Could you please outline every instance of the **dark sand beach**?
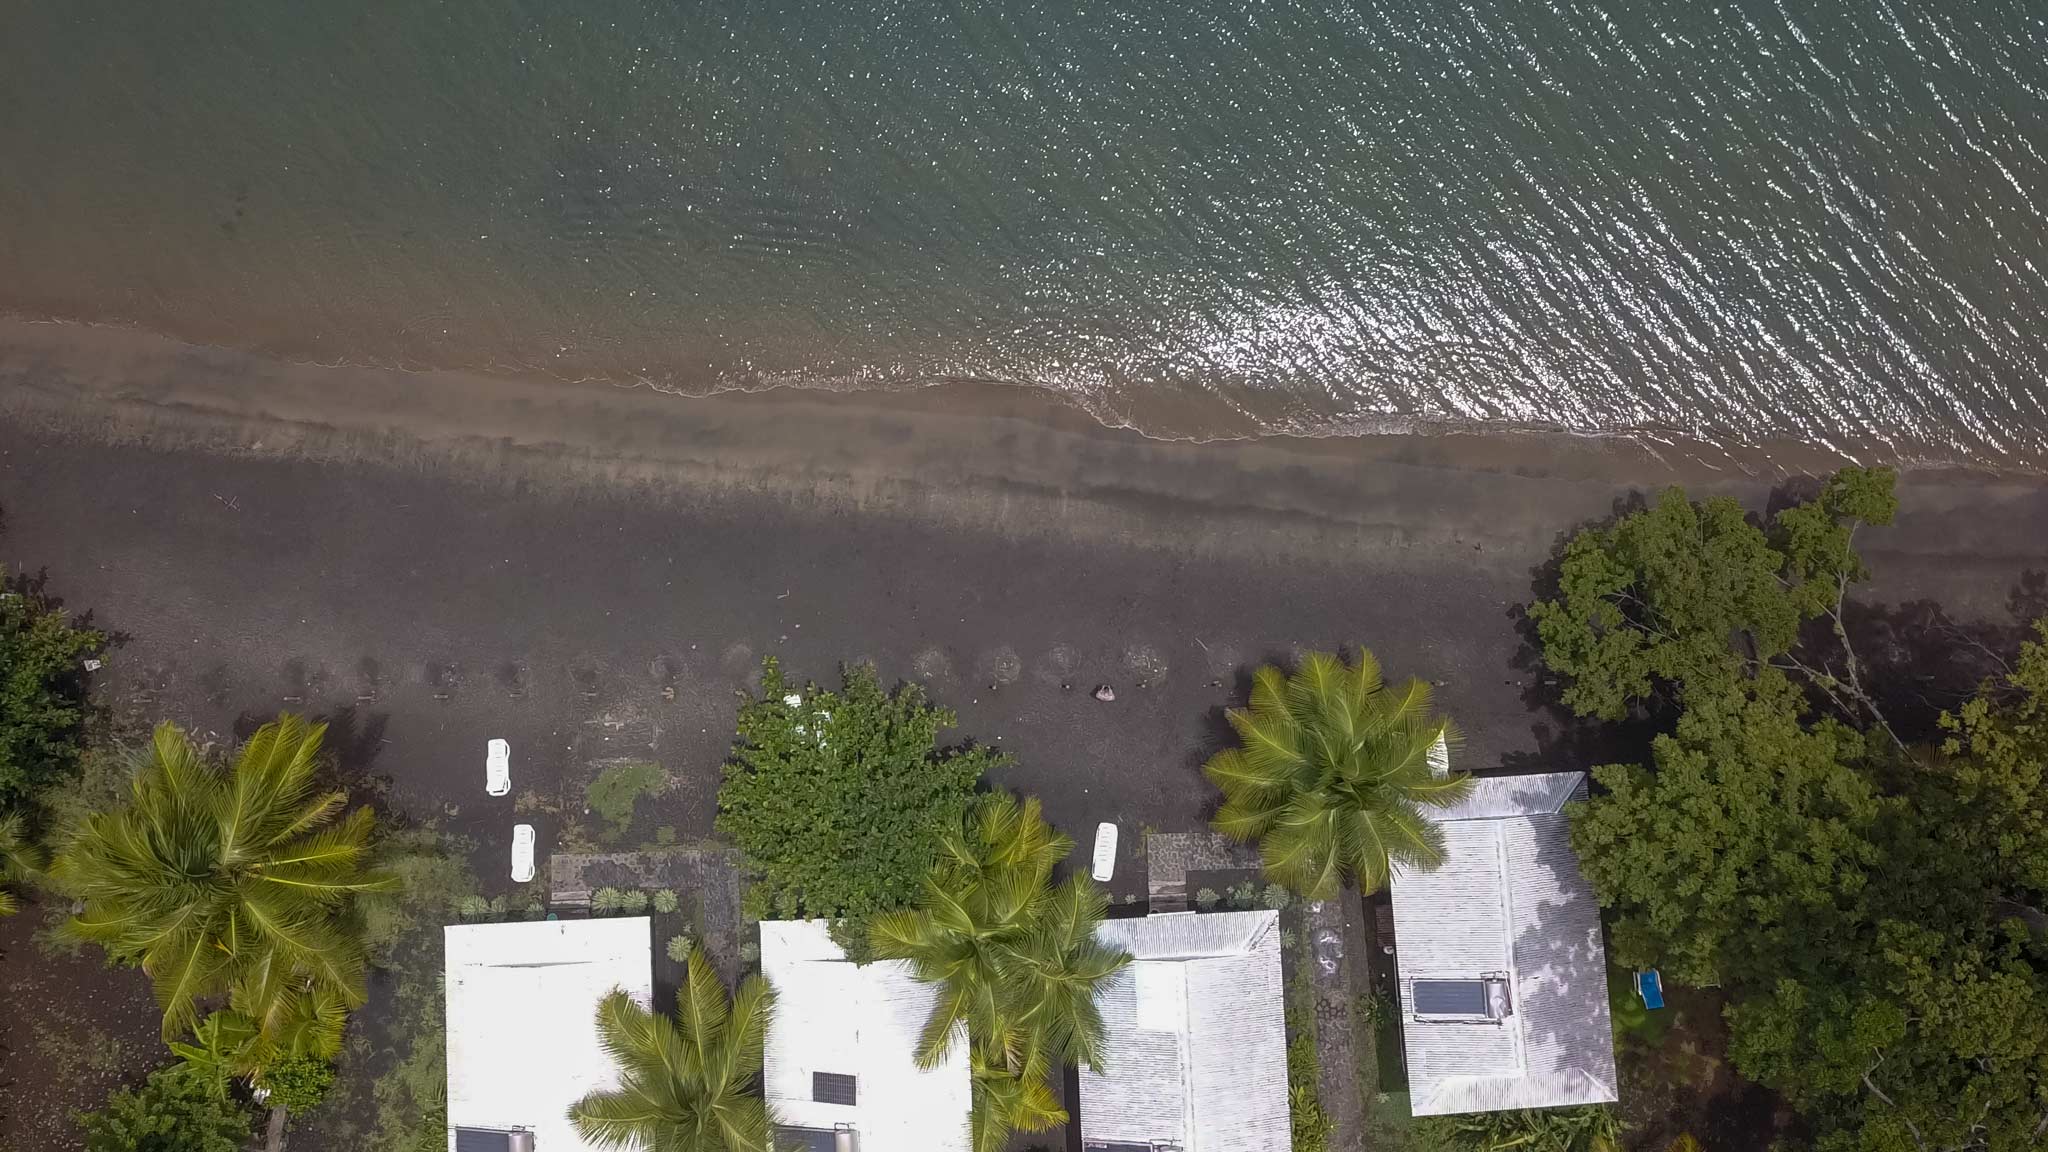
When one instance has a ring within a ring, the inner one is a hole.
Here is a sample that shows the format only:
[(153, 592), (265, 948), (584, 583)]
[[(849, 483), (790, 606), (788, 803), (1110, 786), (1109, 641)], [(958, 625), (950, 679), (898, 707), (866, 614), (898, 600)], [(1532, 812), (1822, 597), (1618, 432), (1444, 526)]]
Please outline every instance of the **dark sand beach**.
[[(1211, 793), (1197, 773), (1252, 665), (1307, 646), (1369, 645), (1393, 674), (1428, 678), (1464, 733), (1463, 767), (1584, 767), (1532, 706), (1513, 612), (1562, 533), (1634, 493), (1675, 481), (1764, 504), (1787, 469), (1598, 439), (1508, 436), (1165, 443), (1106, 428), (1022, 390), (739, 394), (694, 400), (631, 390), (281, 364), (109, 328), (0, 324), (0, 493), (8, 564), (47, 568), (55, 591), (127, 637), (97, 679), (102, 697), (122, 718), (173, 718), (226, 737), (241, 716), (354, 709), (346, 754), (358, 768), (391, 778), (394, 799), (476, 836), (494, 869), (513, 818), (512, 802), (482, 796), (479, 758), (486, 737), (513, 741), (517, 788), (554, 792), (617, 755), (658, 759), (681, 783), (656, 801), (657, 820), (687, 838), (706, 834), (736, 699), (766, 654), (800, 677), (831, 678), (840, 661), (872, 659), (887, 679), (916, 679), (961, 717), (958, 732), (1016, 756), (999, 782), (1043, 796), (1049, 817), (1079, 839), (1100, 819), (1165, 830), (1199, 826)], [(2048, 566), (2048, 486), (2022, 477), (1908, 472), (1897, 527), (1867, 534), (1868, 604), (1932, 601), (1954, 619), (2007, 628), (2026, 574)], [(9, 931), (4, 981), (22, 991), (38, 962), (21, 917)], [(26, 1152), (46, 1145), (43, 1125), (13, 1107), (0, 1141)], [(146, 1038), (154, 1029), (143, 984), (108, 1017)], [(3, 1057), (0, 1082), (23, 1082), (40, 1049), (22, 1038)], [(1142, 888), (1127, 836), (1115, 890)], [(1830, 462), (1779, 455), (1789, 468)]]

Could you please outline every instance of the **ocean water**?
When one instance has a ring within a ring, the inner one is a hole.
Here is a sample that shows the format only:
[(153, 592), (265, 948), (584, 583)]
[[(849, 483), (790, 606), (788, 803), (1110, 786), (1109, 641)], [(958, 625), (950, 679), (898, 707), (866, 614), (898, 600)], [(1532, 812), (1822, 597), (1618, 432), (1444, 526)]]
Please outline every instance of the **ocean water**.
[(9, 0), (0, 6), (0, 311), (118, 322), (306, 359), (638, 381), (683, 393), (742, 387), (882, 388), (982, 379), (1053, 390), (1105, 420), (1159, 435), (1338, 434), (1477, 424), (1701, 439), (1726, 446), (1794, 439), (1896, 458), (2043, 466), (2048, 439), (2048, 5), (2035, 0), (1434, 0), (1141, 2), (541, 0)]

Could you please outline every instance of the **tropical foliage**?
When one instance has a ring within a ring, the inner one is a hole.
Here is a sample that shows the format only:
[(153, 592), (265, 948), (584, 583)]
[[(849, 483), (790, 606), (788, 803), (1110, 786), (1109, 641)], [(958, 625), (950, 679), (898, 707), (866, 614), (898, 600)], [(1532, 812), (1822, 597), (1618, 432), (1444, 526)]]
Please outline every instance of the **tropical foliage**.
[(942, 841), (938, 862), (927, 874), (916, 906), (876, 916), (870, 934), (876, 957), (908, 961), (916, 978), (943, 986), (920, 1037), (915, 1059), (923, 1067), (938, 1066), (965, 1040), (973, 1079), (973, 1128), (976, 1150), (1000, 1149), (1013, 1131), (1043, 1131), (1066, 1121), (1047, 1082), (1057, 1064), (1079, 1060), (1102, 1066), (1103, 1024), (1096, 1002), (1097, 986), (1129, 962), (1128, 954), (1100, 942), (1094, 933), (1107, 905), (1103, 892), (1082, 875), (1054, 886), (1051, 872), (1073, 846), (1044, 822), (1038, 801), (999, 794), (984, 798)]
[(756, 1088), (774, 995), (760, 975), (745, 979), (731, 998), (701, 950), (693, 950), (673, 1020), (642, 1008), (623, 991), (614, 991), (599, 1004), (597, 1020), (601, 1042), (622, 1073), (619, 1089), (592, 1093), (570, 1107), (569, 1119), (583, 1140), (603, 1149), (659, 1149), (663, 1152), (760, 1152), (769, 1147), (771, 1118)]
[(21, 813), (0, 814), (0, 916), (11, 916), (19, 910), (18, 896), (9, 887), (27, 883), (41, 868), (41, 854), (27, 833)]
[(118, 1091), (101, 1111), (76, 1115), (86, 1152), (240, 1152), (248, 1142), (252, 1127), (250, 1114), (231, 1098), (214, 1093), (201, 1076), (182, 1065), (153, 1071), (142, 1089)]
[(1348, 879), (1368, 894), (1386, 884), (1393, 861), (1428, 870), (1443, 860), (1442, 831), (1426, 816), (1426, 808), (1453, 805), (1470, 790), (1464, 775), (1433, 775), (1429, 759), (1436, 741), (1455, 739), (1445, 721), (1430, 714), (1430, 688), (1417, 679), (1389, 689), (1372, 654), (1361, 649), (1353, 665), (1330, 653), (1307, 653), (1291, 677), (1272, 665), (1255, 672), (1249, 708), (1226, 714), (1240, 744), (1211, 757), (1204, 770), (1225, 796), (1213, 822), (1218, 832), (1240, 842), (1257, 841), (1267, 877), (1311, 899), (1331, 898)]
[(2048, 915), (2048, 668), (2048, 635), (2023, 645), (2004, 673), (1929, 731), (1896, 730), (1854, 644), (1845, 595), (1866, 569), (1852, 547), (1859, 526), (1889, 522), (1893, 505), (1889, 472), (1848, 469), (1831, 479), (1816, 498), (1755, 522), (1726, 500), (1694, 504), (1677, 492), (1567, 545), (1557, 597), (1532, 608), (1550, 665), (1565, 678), (1564, 699), (1587, 716), (1648, 718), (1658, 730), (1646, 763), (1596, 768), (1602, 792), (1573, 810), (1573, 841), (1585, 873), (1611, 917), (1613, 954), (1625, 966), (1659, 965), (1672, 981), (1725, 989), (1732, 1061), (1743, 1074), (1781, 1092), (1806, 1118), (1824, 1152), (2037, 1148), (2048, 1129)]
[(1621, 1152), (1624, 1127), (1616, 1111), (1604, 1105), (1474, 1113), (1424, 1120), (1424, 1131), (1445, 1146), (1463, 1152)]
[(85, 660), (104, 651), (108, 638), (64, 612), (59, 602), (47, 596), (41, 577), (0, 578), (0, 812), (30, 804), (43, 789), (72, 772), (79, 759), (85, 706)]
[(879, 911), (910, 904), (938, 853), (941, 832), (958, 824), (984, 771), (1001, 764), (1000, 755), (981, 748), (936, 750), (937, 733), (955, 722), (954, 714), (931, 704), (914, 684), (885, 693), (871, 665), (845, 667), (840, 692), (809, 685), (796, 692), (772, 658), (763, 662), (762, 695), (741, 706), (736, 744), (719, 794), (717, 828), (742, 850), (759, 879), (748, 895), (754, 911), (765, 916), (847, 919), (849, 942), (864, 938), (866, 921)]
[(344, 813), (344, 794), (317, 790), (314, 780), (325, 726), (286, 714), (256, 731), (227, 770), (210, 762), (181, 729), (160, 724), (125, 805), (88, 817), (72, 831), (52, 868), (53, 878), (84, 907), (66, 926), (71, 935), (104, 947), (115, 960), (140, 965), (154, 982), (167, 1040), (198, 1023), (200, 1001), (222, 995), (258, 1028), (258, 1065), (270, 1054), (334, 1055), (346, 1011), (364, 999), (365, 956), (356, 896), (396, 888), (396, 876), (366, 866), (373, 819), (367, 808)]

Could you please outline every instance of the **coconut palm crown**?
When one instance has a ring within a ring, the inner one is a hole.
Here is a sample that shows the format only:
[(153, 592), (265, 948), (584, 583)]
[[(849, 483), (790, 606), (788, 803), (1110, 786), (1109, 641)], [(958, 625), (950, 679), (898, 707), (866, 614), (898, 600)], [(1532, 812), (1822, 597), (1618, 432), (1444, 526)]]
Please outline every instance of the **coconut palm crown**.
[(999, 1151), (1013, 1131), (1044, 1131), (1067, 1120), (1047, 1082), (1057, 1063), (1080, 1060), (1099, 1068), (1103, 1062), (1104, 1026), (1096, 1000), (1097, 986), (1130, 962), (1129, 954), (1096, 938), (1108, 898), (1084, 875), (1054, 886), (1052, 870), (1071, 851), (1072, 841), (1046, 825), (1038, 801), (1000, 794), (983, 799), (942, 843), (941, 854), (915, 907), (883, 914), (871, 924), (871, 944), (877, 958), (907, 961), (915, 978), (942, 986), (914, 1054), (920, 1067), (938, 1067), (965, 1036), (973, 1084), (971, 1131), (975, 1152)]
[(27, 831), (25, 821), (20, 813), (10, 813), (0, 817), (0, 916), (11, 916), (19, 910), (18, 897), (5, 886), (24, 884), (33, 878), (41, 868), (41, 857)]
[(88, 817), (70, 832), (52, 868), (52, 878), (84, 907), (66, 926), (70, 935), (102, 946), (116, 960), (139, 964), (154, 982), (166, 1039), (179, 1036), (198, 1023), (200, 1001), (228, 994), (236, 1009), (263, 1027), (265, 1044), (332, 1055), (345, 1009), (363, 1003), (365, 958), (353, 901), (361, 893), (396, 889), (397, 878), (367, 865), (374, 819), (367, 808), (344, 813), (346, 796), (314, 786), (325, 726), (286, 714), (256, 730), (226, 770), (209, 761), (183, 730), (167, 722), (157, 728), (123, 805)]
[(598, 1148), (668, 1152), (772, 1152), (772, 1116), (754, 1087), (761, 1071), (767, 1027), (774, 1002), (774, 993), (761, 975), (746, 978), (731, 998), (700, 948), (692, 948), (675, 1018), (664, 1017), (636, 1004), (626, 992), (617, 989), (599, 1003), (597, 1021), (601, 1042), (621, 1072), (620, 1088), (592, 1093), (570, 1107), (568, 1116), (581, 1138)]
[(1311, 899), (1330, 899), (1348, 879), (1368, 894), (1385, 885), (1393, 862), (1428, 870), (1443, 862), (1443, 834), (1425, 810), (1453, 805), (1469, 793), (1469, 778), (1457, 774), (1435, 775), (1429, 759), (1438, 740), (1457, 741), (1446, 720), (1431, 714), (1429, 688), (1417, 679), (1389, 688), (1373, 655), (1362, 649), (1350, 666), (1332, 653), (1309, 652), (1291, 677), (1270, 664), (1255, 672), (1249, 708), (1227, 712), (1240, 744), (1211, 758), (1203, 769), (1225, 798), (1212, 822), (1218, 832), (1240, 842), (1257, 842), (1267, 877)]

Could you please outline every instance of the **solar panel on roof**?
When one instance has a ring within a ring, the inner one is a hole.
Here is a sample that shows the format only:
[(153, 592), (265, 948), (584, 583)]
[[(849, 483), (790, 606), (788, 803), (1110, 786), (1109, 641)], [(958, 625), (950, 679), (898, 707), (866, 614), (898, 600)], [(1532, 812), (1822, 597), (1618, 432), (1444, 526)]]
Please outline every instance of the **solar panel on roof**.
[(813, 1072), (813, 1100), (817, 1102), (853, 1106), (856, 1102), (856, 1077), (852, 1075), (818, 1072)]
[(1488, 1015), (1488, 1004), (1484, 980), (1415, 980), (1412, 991), (1414, 1011), (1419, 1015), (1482, 1016)]

